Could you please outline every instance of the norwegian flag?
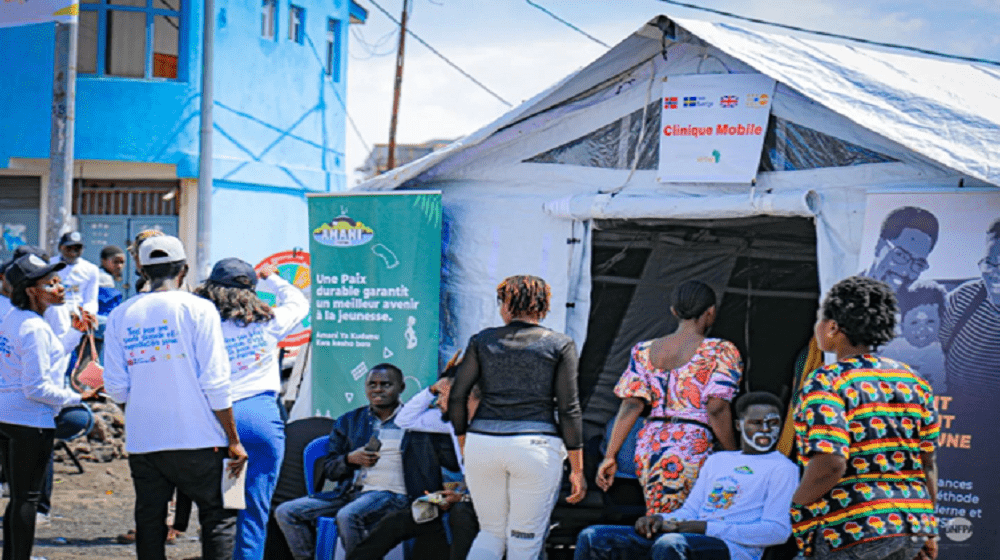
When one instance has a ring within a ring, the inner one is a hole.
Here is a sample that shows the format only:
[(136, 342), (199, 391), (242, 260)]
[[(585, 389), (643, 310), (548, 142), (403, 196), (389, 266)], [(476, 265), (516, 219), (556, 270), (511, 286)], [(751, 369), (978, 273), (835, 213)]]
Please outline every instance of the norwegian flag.
[(678, 97), (668, 97), (664, 99), (664, 109), (678, 109)]
[(738, 106), (738, 97), (733, 95), (728, 95), (720, 97), (720, 103), (723, 108), (732, 108)]

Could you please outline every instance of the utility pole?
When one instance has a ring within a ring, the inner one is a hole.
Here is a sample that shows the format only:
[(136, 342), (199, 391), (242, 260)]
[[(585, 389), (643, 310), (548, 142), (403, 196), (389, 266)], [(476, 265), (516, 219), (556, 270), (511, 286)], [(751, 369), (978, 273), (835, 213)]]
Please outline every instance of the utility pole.
[(212, 215), (212, 206), (211, 201), (213, 181), (212, 163), (213, 151), (212, 143), (213, 133), (214, 75), (214, 0), (204, 0), (203, 9), (203, 36), (200, 119), (199, 171), (197, 197), (198, 203), (196, 270), (195, 276), (199, 280), (205, 280), (208, 276), (211, 264), (210, 260)]
[(409, 0), (403, 0), (403, 10), (402, 14), (398, 49), (397, 53), (395, 77), (393, 107), (391, 117), (387, 162), (387, 171), (395, 168), (396, 135), (402, 80), (407, 19)]
[(55, 248), (60, 235), (74, 228), (72, 221), (72, 194), (75, 128), (75, 99), (78, 22), (74, 19), (68, 22), (55, 22), (55, 53), (50, 140), (50, 167), (48, 189), (46, 229), (46, 239), (48, 247)]

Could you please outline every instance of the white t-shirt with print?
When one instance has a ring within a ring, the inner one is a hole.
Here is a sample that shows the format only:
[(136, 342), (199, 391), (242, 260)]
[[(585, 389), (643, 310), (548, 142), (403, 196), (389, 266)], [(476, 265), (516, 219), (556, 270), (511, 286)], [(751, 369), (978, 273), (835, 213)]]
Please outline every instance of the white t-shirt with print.
[(767, 546), (784, 543), (791, 534), (791, 521), (789, 510), (799, 478), (798, 468), (786, 457), (777, 451), (759, 455), (747, 454), (737, 451), (724, 451), (711, 454), (701, 468), (692, 491), (681, 508), (673, 512), (659, 515), (666, 519), (707, 521), (706, 535), (720, 539), (726, 543), (732, 560), (759, 560)]
[[(69, 306), (70, 311), (75, 311), (79, 305), (89, 312), (96, 315), (99, 307), (98, 302), (99, 276), (100, 272), (97, 266), (82, 258), (78, 258), (75, 264), (69, 265), (57, 272), (66, 291), (65, 305)], [(58, 256), (52, 259), (50, 263), (62, 262), (62, 258)]]
[(109, 316), (105, 333), (105, 390), (113, 400), (126, 404), (126, 450), (131, 453), (144, 453), (166, 450), (195, 449), (227, 446), (227, 438), (213, 411), (231, 408), (230, 374), (219, 314), (211, 302), (189, 293), (180, 291), (158, 291), (139, 294), (122, 303)]
[(62, 407), (82, 402), (78, 393), (65, 387), (62, 382), (68, 359), (63, 350), (62, 345), (46, 322), (36, 312), (11, 307), (0, 325), (0, 422), (40, 428), (55, 428), (54, 418)]
[(231, 370), (232, 400), (237, 401), (269, 391), (280, 392), (280, 376), (277, 343), (295, 329), (309, 312), (309, 303), (300, 290), (277, 275), (272, 275), (259, 281), (259, 285), (276, 294), (276, 306), (272, 308), (275, 317), (269, 322), (244, 325), (231, 319), (223, 322), (222, 327)]

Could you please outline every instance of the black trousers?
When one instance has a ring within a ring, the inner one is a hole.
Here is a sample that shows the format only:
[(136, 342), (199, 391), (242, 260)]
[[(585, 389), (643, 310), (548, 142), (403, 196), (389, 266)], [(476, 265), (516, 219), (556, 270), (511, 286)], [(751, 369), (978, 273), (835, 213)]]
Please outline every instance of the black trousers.
[(348, 560), (380, 560), (401, 542), (410, 539), (417, 539), (412, 556), (421, 560), (465, 560), (479, 529), (478, 520), (471, 503), (461, 502), (453, 505), (449, 511), (448, 520), (452, 535), (452, 545), (448, 547), (441, 517), (426, 523), (418, 524), (413, 520), (412, 511), (408, 508), (385, 516), (355, 549), (348, 556)]
[(198, 505), (201, 534), (203, 560), (232, 560), (237, 510), (223, 509), (221, 487), (225, 449), (205, 449), (163, 451), (129, 455), (129, 462), (136, 494), (135, 511), (136, 533), (136, 547), (138, 560), (165, 560), (165, 545), (168, 529), (166, 522), (169, 502), (176, 488)]
[(55, 430), (0, 423), (0, 459), (10, 490), (10, 499), (3, 518), (3, 560), (30, 560), (34, 539), (36, 513), (43, 486), (47, 463), (52, 453)]

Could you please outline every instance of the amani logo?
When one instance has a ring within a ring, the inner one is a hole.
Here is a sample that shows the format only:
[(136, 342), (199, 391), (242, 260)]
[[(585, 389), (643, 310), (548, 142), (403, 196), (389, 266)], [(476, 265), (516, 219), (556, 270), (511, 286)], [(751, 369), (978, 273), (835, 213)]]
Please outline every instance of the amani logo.
[(350, 247), (362, 245), (370, 241), (374, 236), (374, 231), (360, 221), (356, 221), (347, 216), (347, 209), (342, 206), (341, 215), (328, 223), (324, 223), (313, 231), (313, 236), (316, 241), (324, 245), (338, 247)]

